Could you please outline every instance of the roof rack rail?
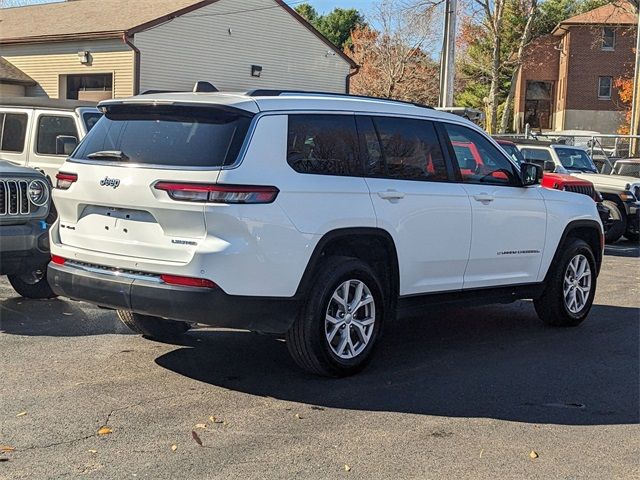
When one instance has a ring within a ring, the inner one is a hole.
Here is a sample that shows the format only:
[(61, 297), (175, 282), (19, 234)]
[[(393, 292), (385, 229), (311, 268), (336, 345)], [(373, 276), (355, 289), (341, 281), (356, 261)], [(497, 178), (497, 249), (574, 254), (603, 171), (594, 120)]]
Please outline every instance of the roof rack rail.
[(379, 100), (383, 101), (392, 102), (410, 105), (423, 108), (433, 109), (433, 107), (418, 102), (414, 102), (402, 100), (377, 97), (364, 95), (356, 95), (344, 93), (324, 92), (313, 91), (293, 90), (261, 89), (257, 89), (253, 90), (246, 91), (247, 96), (255, 97), (262, 96), (280, 96), (284, 94), (318, 95), (327, 96), (345, 97), (359, 99)]

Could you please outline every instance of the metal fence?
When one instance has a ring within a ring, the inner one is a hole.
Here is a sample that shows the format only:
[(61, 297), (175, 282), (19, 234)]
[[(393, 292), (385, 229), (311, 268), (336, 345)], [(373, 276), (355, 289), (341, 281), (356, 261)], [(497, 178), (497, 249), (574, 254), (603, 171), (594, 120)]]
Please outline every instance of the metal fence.
[(633, 154), (638, 151), (640, 147), (640, 135), (628, 135), (585, 133), (571, 132), (531, 132), (527, 130), (522, 134), (510, 134), (498, 135), (503, 138), (537, 140), (576, 146), (587, 150), (601, 173), (610, 174), (617, 159), (636, 158), (640, 157), (640, 153)]

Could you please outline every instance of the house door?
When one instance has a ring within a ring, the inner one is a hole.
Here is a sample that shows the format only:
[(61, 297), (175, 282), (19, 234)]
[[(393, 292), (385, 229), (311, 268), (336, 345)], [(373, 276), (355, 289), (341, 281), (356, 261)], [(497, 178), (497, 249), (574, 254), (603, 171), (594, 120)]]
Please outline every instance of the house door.
[(552, 117), (552, 98), (553, 82), (546, 82), (528, 81), (527, 86), (525, 100), (525, 123), (529, 124), (531, 128), (538, 129), (548, 129), (552, 128), (551, 115)]

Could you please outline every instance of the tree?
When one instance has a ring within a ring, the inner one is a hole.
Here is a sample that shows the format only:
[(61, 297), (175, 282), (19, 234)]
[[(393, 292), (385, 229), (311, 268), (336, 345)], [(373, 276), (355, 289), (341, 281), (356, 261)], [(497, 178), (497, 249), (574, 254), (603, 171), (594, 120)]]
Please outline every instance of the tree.
[(425, 50), (426, 46), (435, 44), (439, 33), (434, 27), (438, 23), (433, 21), (436, 12), (434, 8), (422, 9), (418, 12), (414, 8), (409, 8), (400, 0), (383, 0), (377, 5), (376, 24), (380, 25), (380, 32), (365, 26), (355, 29), (352, 34), (352, 47), (345, 50), (360, 66), (360, 73), (352, 78), (351, 89), (353, 93), (433, 104), (437, 102), (439, 86), (438, 81), (438, 72), (439, 66)]
[(341, 49), (350, 45), (351, 39), (351, 32), (355, 29), (365, 25), (364, 17), (357, 9), (348, 9), (336, 8), (328, 14), (320, 15), (314, 7), (307, 3), (303, 3), (295, 7), (295, 10), (317, 29), (335, 45)]

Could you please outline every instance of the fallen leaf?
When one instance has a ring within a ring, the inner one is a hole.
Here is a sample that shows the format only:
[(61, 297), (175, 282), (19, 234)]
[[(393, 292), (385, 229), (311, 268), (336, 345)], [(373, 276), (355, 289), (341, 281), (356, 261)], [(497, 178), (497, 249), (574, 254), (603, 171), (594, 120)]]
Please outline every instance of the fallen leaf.
[(479, 458), (480, 457), (481, 459), (484, 451), (484, 449), (481, 449), (480, 454)]
[(93, 449), (89, 449), (88, 452), (93, 454), (97, 453), (97, 450)]
[(12, 452), (16, 450), (16, 448), (11, 446), (5, 445), (0, 445), (0, 451), (3, 452)]
[(530, 458), (535, 459), (539, 457), (538, 453), (536, 451), (532, 450), (529, 455)]
[(351, 467), (349, 465), (345, 464), (344, 466), (344, 470), (347, 472), (351, 471)]
[(196, 424), (195, 427), (197, 429), (206, 429), (207, 427), (207, 425), (203, 423), (199, 423), (201, 424)]
[(15, 416), (17, 417), (21, 417), (27, 415), (27, 411), (23, 411), (19, 413)]
[(171, 444), (171, 451), (175, 452), (177, 449), (178, 448), (177, 445), (173, 444), (172, 446)]
[(295, 416), (297, 419), (303, 419), (303, 418), (300, 414), (296, 413)]
[(202, 441), (198, 435), (195, 431), (192, 431), (192, 436), (194, 440), (198, 445), (202, 447), (203, 446), (203, 442)]
[(218, 419), (214, 416), (210, 416), (209, 419), (211, 421), (214, 423), (219, 424), (224, 423), (223, 421)]
[(99, 435), (107, 435), (112, 433), (112, 429), (106, 426), (104, 426), (100, 428), (97, 433)]

